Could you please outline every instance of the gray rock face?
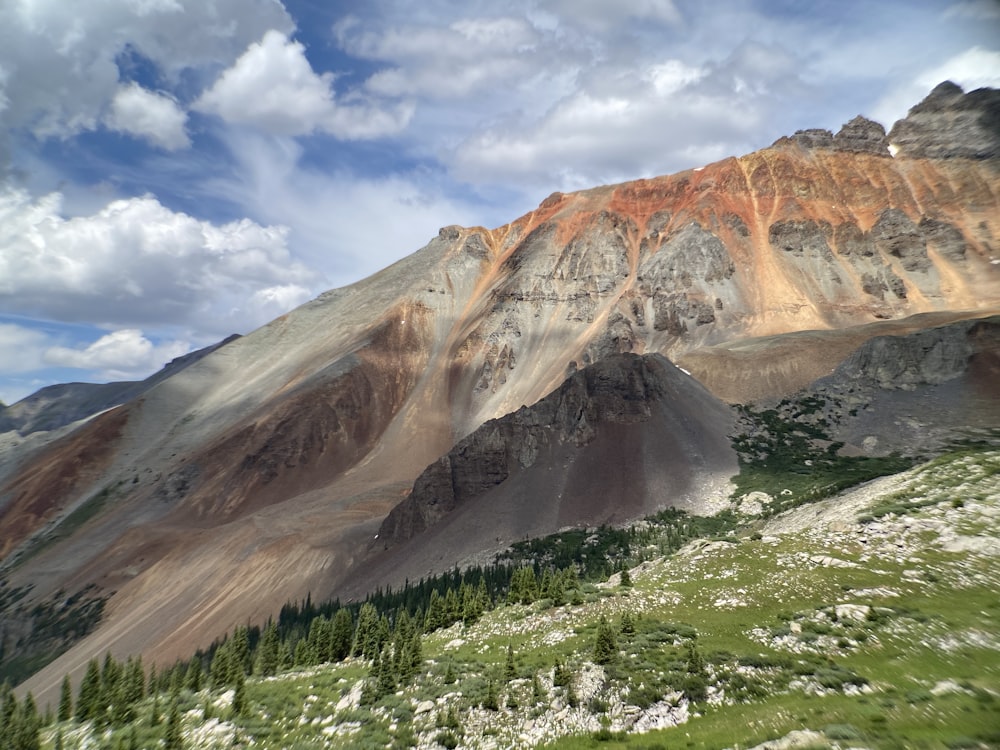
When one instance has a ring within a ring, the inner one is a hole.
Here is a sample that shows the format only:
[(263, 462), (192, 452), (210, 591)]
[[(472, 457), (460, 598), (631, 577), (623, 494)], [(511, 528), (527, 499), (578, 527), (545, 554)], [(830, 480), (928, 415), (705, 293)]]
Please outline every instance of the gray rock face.
[(859, 115), (843, 125), (834, 138), (834, 150), (855, 153), (867, 153), (879, 156), (889, 156), (889, 141), (883, 125)]
[[(411, 494), (387, 516), (378, 533), (380, 543), (389, 546), (424, 532), (464, 506), (471, 506), (507, 482), (520, 488), (492, 501), (491, 506), (510, 504), (512, 515), (519, 522), (537, 515), (547, 499), (559, 513), (551, 486), (554, 462), (566, 467), (594, 443), (595, 457), (608, 451), (601, 441), (611, 439), (619, 452), (631, 455), (613, 468), (581, 459), (568, 480), (576, 485), (565, 502), (573, 505), (572, 514), (564, 507), (561, 512), (568, 517), (605, 519), (641, 512), (644, 472), (675, 472), (685, 478), (674, 487), (675, 494), (665, 493), (659, 502), (663, 504), (679, 494), (675, 491), (690, 478), (692, 457), (696, 465), (725, 465), (732, 455), (726, 435), (733, 419), (729, 409), (660, 355), (618, 354), (575, 372), (555, 391), (533, 405), (484, 424), (425, 469), (414, 483)], [(627, 479), (635, 489), (631, 498), (618, 497), (600, 485), (609, 481), (621, 482)], [(650, 468), (648, 451), (663, 452)], [(675, 459), (687, 454), (684, 467), (673, 466)], [(636, 437), (648, 422), (650, 433), (643, 438)], [(518, 508), (526, 496), (532, 509)]]
[(882, 252), (899, 258), (904, 269), (909, 272), (924, 271), (930, 268), (931, 262), (927, 254), (926, 240), (917, 225), (902, 210), (891, 208), (882, 212), (878, 220), (871, 230), (870, 235), (876, 246)]
[(1000, 156), (1000, 90), (983, 88), (967, 93), (951, 81), (945, 81), (934, 88), (924, 100), (909, 110), (907, 117), (895, 123), (889, 133), (888, 138), (900, 155), (915, 158), (949, 158), (988, 159)]
[(889, 140), (882, 125), (859, 115), (843, 125), (835, 136), (830, 130), (817, 128), (797, 131), (794, 135), (778, 140), (775, 145), (785, 142), (790, 142), (807, 149), (825, 149), (853, 153), (864, 153), (880, 156), (890, 157)]

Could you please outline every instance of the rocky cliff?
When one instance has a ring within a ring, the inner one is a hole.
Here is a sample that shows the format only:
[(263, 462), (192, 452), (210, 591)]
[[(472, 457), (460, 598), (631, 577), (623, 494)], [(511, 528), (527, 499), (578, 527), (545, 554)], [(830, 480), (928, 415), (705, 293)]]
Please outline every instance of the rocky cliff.
[(425, 469), (415, 481), (411, 494), (392, 510), (381, 525), (375, 547), (386, 550), (433, 529), (418, 545), (411, 545), (406, 564), (396, 555), (390, 555), (393, 569), (421, 569), (412, 557), (430, 553), (447, 564), (482, 550), (505, 546), (527, 535), (549, 534), (563, 527), (621, 522), (670, 506), (703, 512), (713, 510), (708, 499), (714, 492), (717, 504), (729, 495), (728, 479), (739, 469), (729, 438), (734, 422), (732, 410), (660, 355), (616, 354), (571, 375), (559, 388), (533, 405), (486, 423)]
[[(669, 176), (549, 197), (534, 211), (497, 229), (446, 227), (426, 247), (370, 278), (322, 296), (157, 383), (143, 394), (38, 450), (18, 453), (16, 440), (4, 458), (11, 469), (0, 481), (0, 545), (4, 577), (40, 598), (93, 586), (108, 599), (103, 626), (36, 678), (34, 690), (44, 692), (106, 648), (168, 661), (241, 622), (266, 618), (287, 600), (342, 591), (383, 520), (405, 497), (421, 473), (485, 423), (542, 400), (574, 373), (621, 353), (660, 354), (682, 363), (729, 401), (747, 401), (761, 392), (778, 397), (832, 371), (849, 352), (888, 326), (924, 327), (928, 320), (980, 317), (1000, 309), (1000, 182), (997, 161), (980, 147), (981, 131), (964, 125), (947, 131), (954, 147), (941, 152), (893, 133), (935, 130), (934, 122), (996, 122), (989, 94), (947, 95), (932, 94), (936, 121), (918, 107), (888, 134), (862, 117), (833, 135), (809, 130), (757, 152)], [(613, 427), (643, 439), (594, 441), (565, 453), (576, 441), (550, 443), (554, 475), (566, 456), (565, 487), (594, 467), (637, 466), (656, 433), (643, 431), (652, 421)], [(497, 487), (536, 486), (544, 463), (518, 469), (522, 447), (504, 441), (470, 489), (502, 464), (509, 476)], [(625, 497), (661, 497), (647, 472), (620, 472), (620, 484), (593, 499), (596, 519)], [(501, 491), (492, 506), (513, 500)]]

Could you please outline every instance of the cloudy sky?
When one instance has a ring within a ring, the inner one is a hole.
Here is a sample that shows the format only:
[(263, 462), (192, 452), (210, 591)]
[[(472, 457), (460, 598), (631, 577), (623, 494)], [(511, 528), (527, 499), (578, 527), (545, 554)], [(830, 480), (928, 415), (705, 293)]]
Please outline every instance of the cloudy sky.
[(331, 287), (353, 283), (422, 246), (445, 224), (498, 226), (528, 211), (550, 193), (680, 170), (760, 148), (799, 128), (838, 126), (860, 112), (890, 126), (937, 83), (949, 78), (967, 89), (1000, 83), (1000, 3), (995, 0), (536, 0), (368, 0), (364, 3), (319, 0), (0, 0), (0, 400), (9, 404), (48, 383), (143, 378), (174, 357), (238, 331), (243, 334)]

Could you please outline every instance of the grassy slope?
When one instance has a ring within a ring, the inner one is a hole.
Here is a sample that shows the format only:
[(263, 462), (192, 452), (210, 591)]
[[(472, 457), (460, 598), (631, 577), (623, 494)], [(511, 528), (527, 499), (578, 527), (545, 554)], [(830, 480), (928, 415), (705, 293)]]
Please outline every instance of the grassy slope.
[[(358, 660), (248, 683), (249, 717), (231, 720), (227, 695), (181, 693), (188, 747), (228, 747), (235, 741), (265, 748), (405, 746), (410, 738), (429, 748), (455, 737), (463, 747), (524, 747), (546, 742), (553, 748), (620, 747), (748, 747), (805, 727), (827, 733), (817, 746), (935, 748), (1000, 746), (1000, 572), (996, 539), (1000, 500), (1000, 452), (983, 449), (954, 454), (907, 473), (765, 521), (751, 520), (728, 541), (695, 541), (677, 555), (648, 562), (632, 570), (633, 587), (589, 586), (583, 605), (545, 608), (541, 605), (500, 607), (469, 628), (459, 625), (424, 637), (424, 667), (415, 684), (370, 708), (335, 708), (368, 675), (368, 666)], [(638, 616), (635, 635), (618, 634), (619, 655), (602, 670), (591, 663), (598, 618), (603, 615), (615, 625), (626, 610)], [(658, 707), (687, 722), (642, 734), (621, 733), (637, 709), (664, 695), (669, 702)], [(704, 660), (708, 699), (689, 705), (682, 693), (692, 644)], [(579, 707), (567, 707), (565, 689), (552, 687), (552, 666), (558, 658), (570, 665)], [(472, 706), (485, 700), (492, 678), (502, 705), (513, 696), (519, 707), (495, 712)], [(141, 718), (137, 733), (141, 747), (153, 742), (163, 730)], [(90, 736), (87, 726), (63, 726), (67, 748)], [(501, 676), (509, 643), (515, 654), (516, 679), (507, 685)], [(835, 605), (858, 604), (861, 619), (835, 615)], [(537, 675), (546, 700), (533, 706), (531, 678)], [(449, 707), (455, 707), (458, 728), (445, 727)], [(416, 712), (424, 701), (434, 701), (433, 710)], [(53, 746), (54, 732), (46, 732), (45, 748)], [(106, 738), (110, 746), (128, 731)], [(895, 510), (876, 518), (888, 503)]]

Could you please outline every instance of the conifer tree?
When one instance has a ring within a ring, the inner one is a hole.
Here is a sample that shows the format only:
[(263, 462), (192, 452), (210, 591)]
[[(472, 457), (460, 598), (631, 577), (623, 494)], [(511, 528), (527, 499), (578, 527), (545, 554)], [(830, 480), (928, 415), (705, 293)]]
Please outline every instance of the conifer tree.
[(605, 616), (602, 615), (599, 621), (595, 640), (594, 651), (594, 661), (598, 664), (608, 664), (617, 654), (617, 645), (614, 632)]
[(622, 613), (620, 623), (620, 633), (624, 636), (631, 636), (635, 634), (635, 621), (634, 617), (630, 611), (627, 610)]
[(437, 589), (432, 589), (425, 619), (425, 632), (432, 632), (445, 625), (446, 614), (445, 611), (445, 604)]
[(95, 717), (101, 700), (101, 679), (100, 668), (96, 659), (90, 659), (85, 674), (79, 689), (76, 711), (77, 720), (83, 722)]
[(60, 695), (60, 700), (57, 717), (60, 722), (68, 721), (73, 716), (72, 693), (72, 688), (70, 678), (67, 673), (62, 680)]
[(378, 615), (374, 605), (366, 601), (361, 607), (359, 611), (357, 626), (355, 630), (352, 652), (353, 656), (361, 656), (367, 658), (373, 658), (372, 645), (377, 637)]
[(334, 661), (341, 661), (350, 655), (354, 628), (353, 622), (350, 610), (341, 607), (334, 615), (331, 627), (330, 650), (330, 658)]
[(13, 732), (7, 732), (13, 735), (13, 750), (40, 750), (40, 735), (41, 721), (37, 711), (37, 706), (31, 693), (27, 692), (23, 703), (15, 714)]
[(186, 672), (184, 680), (185, 687), (193, 692), (197, 692), (201, 690), (202, 686), (202, 669), (201, 660), (196, 657), (191, 659)]
[[(265, 629), (257, 649), (256, 672), (264, 676), (274, 676), (277, 672), (280, 659), (280, 640), (276, 624), (269, 622)], [(326, 649), (325, 656), (329, 649), (328, 644), (328, 638), (323, 638)], [(321, 629), (327, 631), (324, 624)]]
[(182, 750), (183, 746), (183, 740), (181, 724), (181, 719), (178, 701), (175, 697), (171, 702), (164, 734), (164, 750)]
[(624, 588), (630, 588), (632, 585), (631, 575), (626, 563), (623, 562), (620, 571), (620, 586)]
[(232, 703), (231, 710), (233, 718), (246, 716), (248, 707), (246, 694), (245, 675), (238, 671), (236, 678)]
[(516, 667), (512, 643), (508, 643), (508, 646), (503, 676), (505, 683), (508, 683), (516, 677)]

